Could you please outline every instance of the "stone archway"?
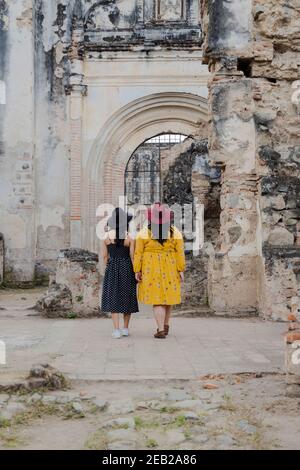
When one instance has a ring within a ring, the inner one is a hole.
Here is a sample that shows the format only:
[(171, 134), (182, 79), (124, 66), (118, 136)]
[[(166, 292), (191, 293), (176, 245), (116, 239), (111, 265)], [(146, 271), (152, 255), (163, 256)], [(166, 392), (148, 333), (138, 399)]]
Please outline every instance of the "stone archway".
[(95, 140), (83, 171), (82, 232), (83, 247), (93, 250), (97, 250), (97, 240), (95, 231), (96, 223), (96, 209), (99, 204), (106, 203), (114, 204), (118, 202), (118, 197), (124, 194), (124, 175), (127, 162), (134, 151), (140, 144), (154, 135), (164, 132), (182, 133), (202, 137), (207, 137), (208, 107), (206, 98), (186, 93), (169, 93), (152, 94), (136, 100), (123, 107), (108, 120)]

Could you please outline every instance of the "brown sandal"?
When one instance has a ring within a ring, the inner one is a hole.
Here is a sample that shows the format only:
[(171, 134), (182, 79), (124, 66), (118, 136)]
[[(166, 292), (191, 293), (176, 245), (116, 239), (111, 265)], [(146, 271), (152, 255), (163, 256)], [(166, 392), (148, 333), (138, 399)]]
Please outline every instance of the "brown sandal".
[[(169, 325), (164, 325), (164, 330), (165, 336), (168, 336), (169, 332)], [(157, 330), (157, 334), (159, 332), (158, 328)]]
[(158, 331), (154, 334), (154, 338), (161, 339), (165, 339), (166, 337), (165, 332), (163, 331)]

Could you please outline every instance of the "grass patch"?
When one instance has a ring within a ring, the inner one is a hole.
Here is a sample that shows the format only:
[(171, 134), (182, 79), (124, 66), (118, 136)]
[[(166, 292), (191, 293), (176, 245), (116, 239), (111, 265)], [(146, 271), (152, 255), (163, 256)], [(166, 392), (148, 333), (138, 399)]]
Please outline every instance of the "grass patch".
[(89, 436), (84, 445), (85, 448), (91, 450), (103, 450), (107, 449), (108, 444), (105, 432), (102, 430), (97, 430), (97, 431)]
[(135, 419), (134, 420), (136, 429), (139, 429), (143, 427), (144, 422), (141, 417), (137, 416), (133, 418)]
[(160, 426), (161, 425), (158, 421), (154, 420), (151, 420), (147, 421), (138, 416), (136, 416), (135, 418), (134, 416), (135, 426), (137, 430), (146, 429), (154, 429)]
[(77, 314), (74, 312), (67, 312), (66, 314), (66, 318), (69, 319), (75, 319), (77, 318)]
[(169, 413), (171, 414), (177, 411), (177, 409), (172, 407), (165, 406), (159, 409), (161, 410), (158, 410), (162, 413)]
[(37, 419), (41, 419), (44, 415), (57, 415), (61, 414), (61, 409), (55, 404), (45, 404), (41, 402), (37, 402), (26, 410), (16, 414), (12, 419), (12, 426), (19, 425), (26, 425), (33, 421)]
[(0, 429), (3, 428), (7, 428), (11, 426), (11, 421), (8, 419), (4, 418), (0, 416)]
[(185, 417), (186, 416), (181, 415), (177, 415), (175, 419), (174, 424), (179, 427), (186, 425), (187, 421)]
[(145, 444), (147, 448), (154, 448), (158, 447), (158, 444), (156, 440), (151, 438), (150, 438), (148, 439), (147, 439)]
[(15, 448), (20, 447), (20, 446), (25, 444), (25, 440), (20, 438), (19, 436), (13, 429), (9, 428), (9, 429), (0, 430), (0, 440), (4, 448)]
[(237, 406), (233, 403), (231, 395), (225, 394), (223, 396), (223, 402), (220, 406), (219, 408), (220, 410), (233, 412), (237, 411)]
[(74, 409), (71, 403), (69, 403), (65, 405), (62, 415), (63, 419), (67, 420), (72, 419), (80, 419), (85, 417), (85, 415), (83, 412), (79, 412)]

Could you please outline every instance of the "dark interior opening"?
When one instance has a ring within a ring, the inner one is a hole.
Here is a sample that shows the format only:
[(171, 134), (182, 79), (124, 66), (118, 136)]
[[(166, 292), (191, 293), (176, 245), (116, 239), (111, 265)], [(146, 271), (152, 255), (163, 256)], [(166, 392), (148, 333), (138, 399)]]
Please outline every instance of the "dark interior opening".
[(237, 62), (237, 68), (238, 70), (243, 72), (245, 77), (249, 77), (248, 78), (252, 77), (252, 59), (243, 59), (239, 58)]
[(266, 77), (267, 80), (271, 83), (277, 84), (275, 83), (277, 83), (277, 79), (275, 78), (270, 77)]

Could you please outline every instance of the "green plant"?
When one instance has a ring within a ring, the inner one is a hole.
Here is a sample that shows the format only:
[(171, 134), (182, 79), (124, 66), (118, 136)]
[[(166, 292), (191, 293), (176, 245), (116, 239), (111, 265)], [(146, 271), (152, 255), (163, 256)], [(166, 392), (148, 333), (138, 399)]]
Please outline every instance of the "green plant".
[(146, 447), (149, 448), (153, 448), (158, 447), (158, 444), (156, 440), (151, 438), (147, 439), (146, 443)]
[(176, 408), (165, 406), (163, 406), (160, 410), (161, 413), (174, 413), (176, 410)]
[(181, 426), (185, 425), (187, 420), (186, 420), (185, 416), (181, 415), (177, 415), (179, 416), (176, 416), (175, 420), (175, 424), (180, 427)]
[(11, 424), (10, 420), (7, 419), (0, 416), (0, 428), (6, 428), (10, 426)]
[(66, 318), (70, 319), (74, 319), (77, 318), (77, 314), (74, 312), (67, 312), (66, 314)]

